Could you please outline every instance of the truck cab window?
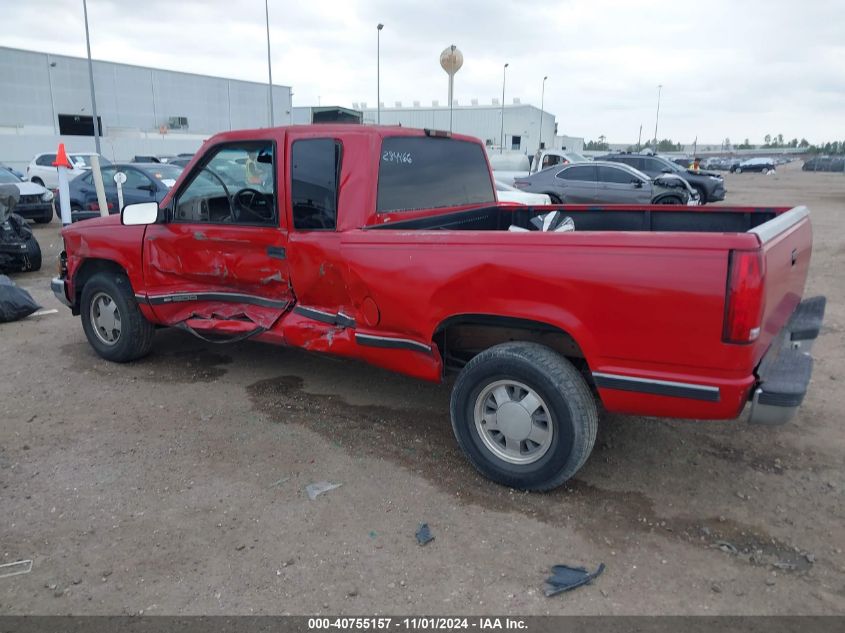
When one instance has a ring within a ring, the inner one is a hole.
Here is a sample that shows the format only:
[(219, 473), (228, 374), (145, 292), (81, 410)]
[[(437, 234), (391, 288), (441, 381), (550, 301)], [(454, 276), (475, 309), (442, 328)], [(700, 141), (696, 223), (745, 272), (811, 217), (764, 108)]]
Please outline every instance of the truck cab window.
[(178, 195), (174, 209), (173, 221), (196, 223), (222, 223), (277, 226), (275, 191), (274, 147), (271, 141), (251, 141), (225, 145), (210, 153), (206, 159), (194, 167), (186, 185)]
[(341, 144), (333, 139), (306, 139), (295, 141), (292, 146), (291, 157), (291, 201), (294, 228), (302, 230), (335, 230), (336, 226), (339, 178), (340, 174), (342, 149)]
[(496, 203), (495, 193), (483, 148), (478, 144), (457, 139), (422, 136), (400, 136), (385, 138), (382, 143), (379, 165), (377, 201), (377, 213), (384, 213)]

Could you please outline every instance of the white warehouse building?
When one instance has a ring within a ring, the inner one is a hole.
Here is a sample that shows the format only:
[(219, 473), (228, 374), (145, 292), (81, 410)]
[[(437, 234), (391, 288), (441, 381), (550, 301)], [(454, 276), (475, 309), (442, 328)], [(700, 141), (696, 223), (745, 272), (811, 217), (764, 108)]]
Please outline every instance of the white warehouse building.
[[(130, 160), (136, 155), (156, 155), (195, 151), (206, 138), (220, 131), (269, 126), (269, 92), (266, 84), (94, 60), (93, 67), (97, 112), (101, 125), (101, 152), (112, 161)], [(94, 151), (93, 121), (87, 59), (0, 47), (0, 162), (22, 169), (37, 152), (55, 152), (59, 142), (64, 142), (68, 151)], [(274, 124), (287, 125), (291, 116), (291, 88), (286, 86), (273, 85)]]
[[(565, 143), (564, 137), (557, 137), (557, 125), (554, 115), (529, 104), (521, 104), (518, 98), (503, 107), (496, 98), (490, 104), (479, 105), (476, 99), (469, 105), (452, 105), (452, 131), (480, 138), (492, 152), (499, 150), (502, 136), (502, 117), (504, 113), (504, 150), (516, 152), (533, 156), (541, 142), (541, 117), (542, 121), (542, 142), (544, 147), (560, 149)], [(397, 101), (393, 107), (381, 107), (380, 114), (366, 103), (352, 103), (352, 109), (362, 111), (365, 124), (399, 125), (410, 127), (449, 130), (450, 112), (448, 105), (433, 101), (431, 106), (421, 106), (417, 100), (410, 108)], [(575, 146), (567, 146), (567, 149), (578, 151), (583, 148), (583, 139), (571, 138)]]

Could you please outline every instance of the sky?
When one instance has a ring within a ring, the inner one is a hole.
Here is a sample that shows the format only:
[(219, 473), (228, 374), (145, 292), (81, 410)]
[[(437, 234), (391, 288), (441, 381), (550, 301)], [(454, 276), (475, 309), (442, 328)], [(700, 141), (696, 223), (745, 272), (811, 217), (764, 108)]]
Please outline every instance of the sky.
[[(439, 67), (439, 52), (453, 43), (464, 53), (464, 65), (456, 76), (454, 97), (462, 105), (475, 98), (484, 104), (502, 96), (503, 64), (508, 63), (505, 88), (507, 104), (514, 98), (540, 106), (542, 79), (546, 75), (544, 109), (557, 117), (559, 133), (618, 143), (636, 142), (641, 124), (643, 140), (654, 135), (658, 85), (662, 85), (658, 136), (686, 143), (718, 143), (722, 141), (762, 143), (766, 134), (809, 139), (812, 143), (845, 138), (845, 0), (562, 0), (541, 2), (533, 0), (344, 0), (269, 0), (273, 82), (292, 87), (294, 105), (376, 105), (376, 24), (385, 24), (380, 36), (381, 100), (389, 107), (396, 102), (447, 103), (447, 74)], [(256, 81), (268, 80), (264, 0), (88, 0), (92, 55), (96, 59)], [(86, 56), (82, 0), (0, 0), (3, 23), (0, 45), (75, 56)]]

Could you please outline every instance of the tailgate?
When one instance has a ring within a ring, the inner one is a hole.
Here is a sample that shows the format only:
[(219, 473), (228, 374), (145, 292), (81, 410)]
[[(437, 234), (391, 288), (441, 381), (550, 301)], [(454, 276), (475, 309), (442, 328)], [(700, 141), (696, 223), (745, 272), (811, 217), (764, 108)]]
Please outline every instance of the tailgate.
[(765, 303), (760, 335), (754, 360), (756, 366), (762, 356), (787, 322), (800, 301), (803, 294), (809, 266), (812, 248), (812, 231), (807, 208), (802, 206), (794, 208), (751, 230), (760, 239), (765, 267), (764, 295)]

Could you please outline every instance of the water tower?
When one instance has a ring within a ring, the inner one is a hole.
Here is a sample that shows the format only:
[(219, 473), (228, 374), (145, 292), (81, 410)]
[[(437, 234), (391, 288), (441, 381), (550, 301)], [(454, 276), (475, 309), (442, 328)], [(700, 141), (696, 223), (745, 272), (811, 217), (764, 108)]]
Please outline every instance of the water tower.
[(442, 68), (447, 72), (449, 79), (448, 95), (450, 110), (450, 118), (449, 131), (452, 131), (453, 86), (454, 76), (463, 64), (463, 54), (454, 44), (444, 49), (440, 56), (440, 63)]

